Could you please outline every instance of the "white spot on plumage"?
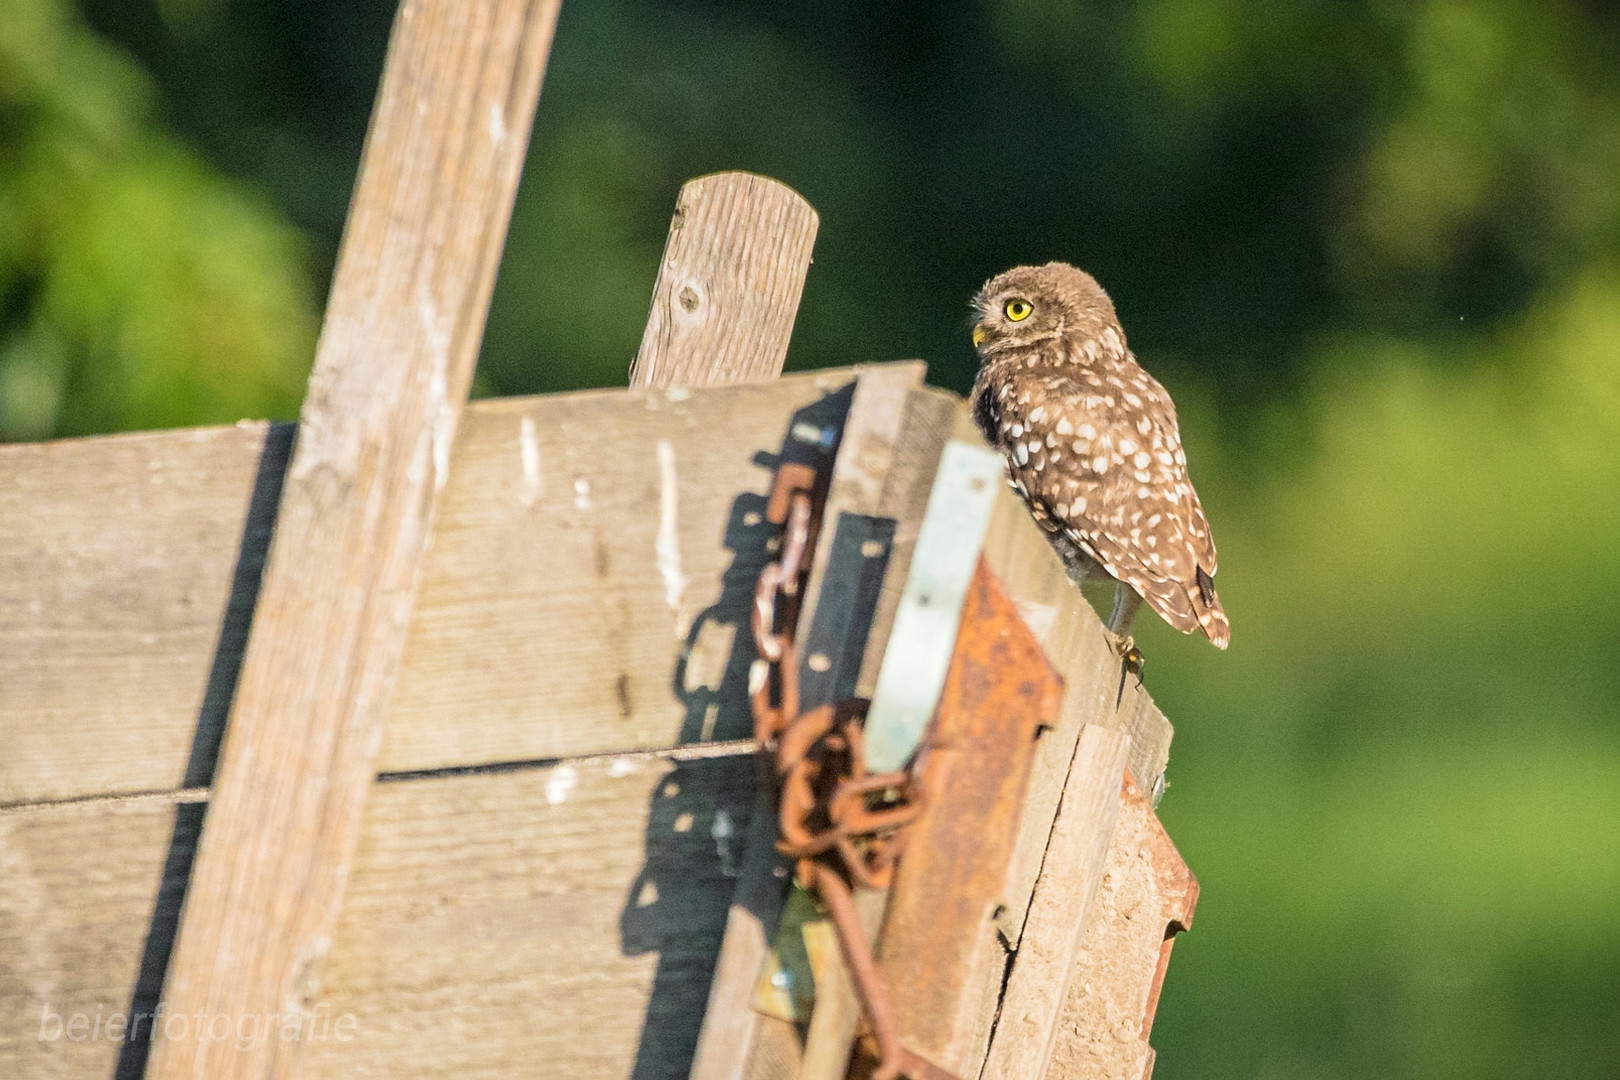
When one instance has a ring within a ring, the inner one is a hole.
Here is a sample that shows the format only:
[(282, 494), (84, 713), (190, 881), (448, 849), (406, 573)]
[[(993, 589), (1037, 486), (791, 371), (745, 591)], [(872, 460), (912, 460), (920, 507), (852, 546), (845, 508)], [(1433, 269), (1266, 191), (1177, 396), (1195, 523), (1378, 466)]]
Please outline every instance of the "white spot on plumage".
[(1091, 466), (1094, 471), (1100, 474), (1106, 473), (1109, 465), (1109, 459), (1105, 456), (1097, 456), (1091, 460)]
[(1019, 466), (1027, 465), (1029, 454), (1025, 444), (1018, 442), (1013, 445), (1012, 452), (1016, 461)]

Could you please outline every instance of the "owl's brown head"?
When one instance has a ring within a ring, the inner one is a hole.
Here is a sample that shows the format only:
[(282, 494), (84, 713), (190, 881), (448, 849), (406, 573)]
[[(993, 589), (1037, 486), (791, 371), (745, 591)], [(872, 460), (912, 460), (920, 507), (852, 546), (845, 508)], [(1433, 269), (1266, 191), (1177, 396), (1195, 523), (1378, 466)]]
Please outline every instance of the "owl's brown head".
[(1020, 266), (989, 279), (973, 301), (979, 319), (973, 330), (973, 341), (982, 361), (999, 353), (1068, 337), (1078, 341), (1097, 338), (1110, 326), (1119, 332), (1113, 304), (1094, 277), (1066, 263), (1053, 262), (1040, 266)]

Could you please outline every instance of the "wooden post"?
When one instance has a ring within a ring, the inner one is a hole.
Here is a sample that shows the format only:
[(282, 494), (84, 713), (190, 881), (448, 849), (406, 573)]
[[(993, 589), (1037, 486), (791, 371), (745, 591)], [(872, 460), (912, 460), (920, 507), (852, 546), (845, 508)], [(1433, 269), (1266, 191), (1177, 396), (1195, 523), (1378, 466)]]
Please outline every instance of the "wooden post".
[[(163, 1080), (243, 1080), (294, 1075), (298, 1042), (282, 1038), (287, 1014), (299, 1015), (315, 1001), (353, 851), (439, 491), (447, 479), (450, 449), (473, 369), (560, 0), (404, 0), (396, 20), (258, 605), (166, 985), (167, 1014), (190, 1022), (161, 1025), (146, 1075)], [(241, 1039), (250, 1017), (257, 1037)]]
[(724, 172), (696, 178), (682, 186), (659, 270), (642, 343), (630, 372), (630, 386), (704, 386), (775, 378), (782, 370), (819, 223), (818, 214), (798, 193), (773, 179), (742, 172)]

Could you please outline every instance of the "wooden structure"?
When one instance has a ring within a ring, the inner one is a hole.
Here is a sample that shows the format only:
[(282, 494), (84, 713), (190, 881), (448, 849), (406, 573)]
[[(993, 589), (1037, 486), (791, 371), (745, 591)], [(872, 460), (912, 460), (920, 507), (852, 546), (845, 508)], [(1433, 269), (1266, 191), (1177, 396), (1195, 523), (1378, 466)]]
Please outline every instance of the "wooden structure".
[[(833, 1077), (865, 1068), (838, 955), (815, 960), (816, 1012), (801, 1023), (754, 1009), (785, 889), (749, 732), (750, 608), (775, 535), (762, 516), (773, 469), (784, 460), (811, 460), (829, 479), (804, 618), (813, 645), (806, 676), (873, 694), (948, 448), (977, 443), (955, 396), (924, 386), (920, 363), (832, 370), (777, 379), (814, 240), (815, 212), (781, 184), (736, 173), (699, 179), (682, 191), (630, 390), (464, 403), (557, 6), (545, 0), (406, 0), (399, 15), (305, 407), (297, 427), (263, 423), (0, 448), (0, 1077), (360, 1077)], [(1052, 667), (1048, 709), (1026, 739), (1026, 774), (1007, 806), (1003, 873), (960, 903), (951, 942), (911, 942), (936, 900), (904, 862), (891, 896), (865, 901), (906, 1038), (934, 1064), (966, 1077), (1142, 1077), (1152, 1069), (1147, 1039), (1172, 933), (1188, 925), (1197, 889), (1143, 796), (1163, 778), (1171, 729), (1134, 682), (1116, 705), (1120, 671), (1100, 627), (1016, 499), (996, 484), (961, 580), (973, 582), (945, 640), (943, 701), (970, 725), (999, 715), (963, 672), (970, 637)], [(961, 777), (977, 760), (960, 742), (935, 754)]]

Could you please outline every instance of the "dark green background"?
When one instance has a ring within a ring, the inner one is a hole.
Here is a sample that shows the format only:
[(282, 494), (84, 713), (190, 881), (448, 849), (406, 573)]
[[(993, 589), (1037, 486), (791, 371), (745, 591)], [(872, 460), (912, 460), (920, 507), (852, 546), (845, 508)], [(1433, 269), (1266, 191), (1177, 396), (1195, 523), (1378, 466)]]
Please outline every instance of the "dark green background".
[[(1137, 353), (1179, 400), (1193, 470), (1222, 546), (1221, 591), (1235, 628), (1228, 655), (1144, 621), (1149, 685), (1180, 730), (1163, 817), (1205, 887), (1195, 930), (1178, 947), (1155, 1033), (1159, 1078), (1620, 1077), (1620, 56), (1620, 16), (1603, 3), (1243, 0), (683, 3), (579, 1), (565, 7), (479, 369), (479, 392), (505, 394), (621, 384), (637, 344), (674, 195), (683, 179), (716, 169), (751, 168), (794, 185), (820, 210), (823, 224), (789, 362), (792, 368), (922, 356), (937, 383), (962, 391), (972, 375), (966, 300), (983, 279), (1013, 264), (1061, 257), (1092, 270), (1112, 292)], [(389, 2), (329, 0), (0, 0), (0, 437), (16, 439), (295, 414), (391, 19)]]

